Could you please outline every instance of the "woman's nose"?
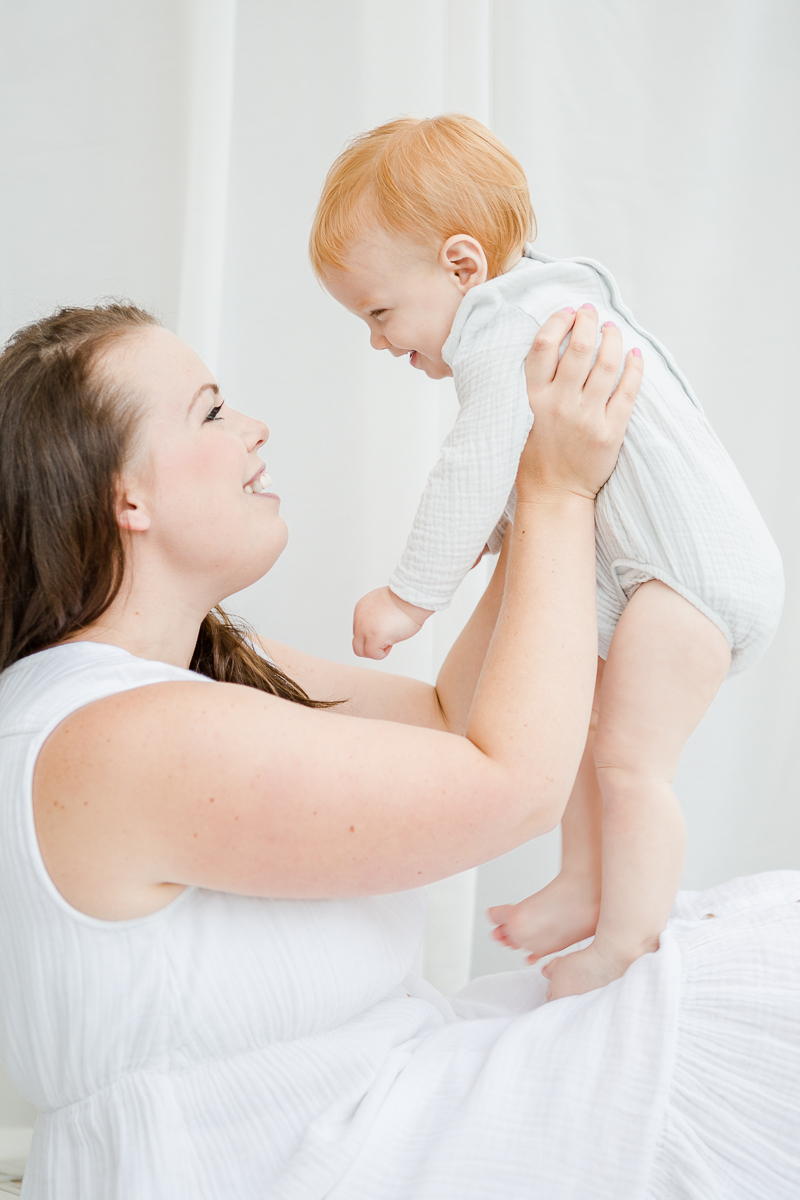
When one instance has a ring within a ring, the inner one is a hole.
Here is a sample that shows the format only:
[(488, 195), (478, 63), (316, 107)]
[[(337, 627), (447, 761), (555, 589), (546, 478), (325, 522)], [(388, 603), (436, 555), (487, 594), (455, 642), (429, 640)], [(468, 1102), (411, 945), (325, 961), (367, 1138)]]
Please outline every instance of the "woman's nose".
[(270, 431), (265, 422), (253, 417), (238, 414), (241, 422), (239, 433), (246, 445), (248, 452), (253, 452), (266, 443), (270, 435)]
[(269, 439), (270, 433), (269, 427), (263, 422), (259, 420), (254, 420), (253, 423), (254, 428), (253, 432), (254, 442), (251, 449), (255, 450), (266, 443)]

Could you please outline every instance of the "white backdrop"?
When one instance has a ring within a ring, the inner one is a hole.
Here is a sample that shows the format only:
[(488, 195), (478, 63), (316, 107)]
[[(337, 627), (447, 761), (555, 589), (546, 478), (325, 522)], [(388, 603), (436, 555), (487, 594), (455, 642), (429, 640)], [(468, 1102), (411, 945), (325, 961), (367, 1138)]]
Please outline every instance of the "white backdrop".
[[(0, 227), (0, 322), (3, 334), (58, 303), (85, 303), (113, 293), (153, 307), (209, 359), (231, 403), (266, 419), (274, 431), (266, 456), (292, 530), (291, 545), (275, 571), (234, 605), (265, 633), (347, 662), (353, 601), (387, 579), (454, 407), (450, 383), (434, 384), (368, 347), (366, 330), (333, 304), (315, 282), (305, 259), (307, 230), (326, 168), (351, 134), (401, 114), (464, 110), (487, 122), (518, 156), (528, 172), (544, 252), (594, 256), (612, 269), (637, 317), (673, 349), (745, 477), (783, 551), (787, 574), (787, 608), (780, 634), (762, 664), (727, 686), (686, 751), (677, 784), (690, 828), (685, 885), (699, 888), (740, 873), (800, 864), (800, 812), (795, 732), (800, 726), (800, 527), (795, 462), (800, 424), (795, 366), (798, 325), (798, 53), (800, 10), (794, 0), (570, 0), (220, 0), (70, 0), (1, 0), (0, 9), (1, 198)], [(482, 909), (540, 887), (557, 869), (557, 835), (551, 835), (432, 893), (433, 913), (426, 968), (445, 987), (472, 971), (508, 969), (516, 958), (488, 941)], [(473, 578), (449, 612), (391, 655), (390, 668), (431, 678), (484, 579)], [(25, 1109), (0, 1087), (0, 1122), (27, 1119)]]

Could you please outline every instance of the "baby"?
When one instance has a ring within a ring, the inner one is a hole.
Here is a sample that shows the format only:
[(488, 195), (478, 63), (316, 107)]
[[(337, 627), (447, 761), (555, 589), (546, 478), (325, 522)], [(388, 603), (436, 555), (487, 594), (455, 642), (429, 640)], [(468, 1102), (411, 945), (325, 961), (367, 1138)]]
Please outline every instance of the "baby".
[(466, 116), (443, 116), (431, 120), (401, 119), (371, 131), (347, 147), (328, 173), (309, 245), (313, 267), (334, 298), (367, 323), (373, 348), (386, 349), (434, 379), (452, 375), (461, 409), (425, 489), (406, 548), (388, 584), (361, 599), (354, 614), (354, 650), (362, 656), (383, 659), (393, 645), (414, 635), (434, 612), (447, 607), (461, 581), (485, 549), (497, 553), (514, 512), (514, 482), (519, 458), (532, 424), (523, 364), (538, 329), (554, 311), (580, 305), (597, 310), (601, 325), (618, 327), (625, 350), (644, 356), (644, 380), (615, 472), (596, 498), (596, 528), (599, 655), (594, 711), (582, 763), (562, 823), (562, 868), (554, 882), (520, 903), (490, 910), (498, 941), (530, 951), (530, 962), (595, 935), (588, 947), (555, 959), (546, 967), (551, 998), (588, 991), (621, 975), (636, 957), (657, 947), (680, 881), (685, 834), (681, 811), (670, 785), (683, 747), (729, 672), (740, 672), (760, 658), (774, 634), (782, 606), (783, 582), (780, 556), (741, 478), (715, 435), (688, 383), (667, 351), (634, 321), (609, 273), (589, 259), (552, 260), (528, 245), (534, 218), (521, 166), (485, 127)]

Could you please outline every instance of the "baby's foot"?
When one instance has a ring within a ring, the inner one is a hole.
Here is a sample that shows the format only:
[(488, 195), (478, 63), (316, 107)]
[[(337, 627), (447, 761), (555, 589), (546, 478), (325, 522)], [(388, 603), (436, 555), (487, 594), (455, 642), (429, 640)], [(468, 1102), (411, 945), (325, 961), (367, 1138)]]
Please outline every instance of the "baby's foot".
[(622, 956), (606, 953), (594, 942), (586, 948), (554, 959), (542, 968), (542, 973), (549, 981), (547, 1001), (573, 995), (578, 995), (601, 987), (622, 976), (636, 955)]
[(491, 936), (513, 950), (523, 948), (529, 951), (528, 962), (534, 963), (543, 956), (566, 948), (595, 933), (598, 918), (600, 898), (599, 889), (591, 879), (580, 880), (561, 873), (543, 889), (517, 904), (494, 907), (488, 910), (489, 917), (497, 926)]

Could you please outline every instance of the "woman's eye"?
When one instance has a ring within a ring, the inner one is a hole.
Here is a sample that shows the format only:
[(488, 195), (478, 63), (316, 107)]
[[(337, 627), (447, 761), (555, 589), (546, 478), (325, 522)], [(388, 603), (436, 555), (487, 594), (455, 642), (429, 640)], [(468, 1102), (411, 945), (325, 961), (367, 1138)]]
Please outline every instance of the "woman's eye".
[(224, 400), (223, 402), (211, 409), (204, 420), (208, 421), (212, 421), (216, 420), (221, 419), (218, 415), (224, 403)]

